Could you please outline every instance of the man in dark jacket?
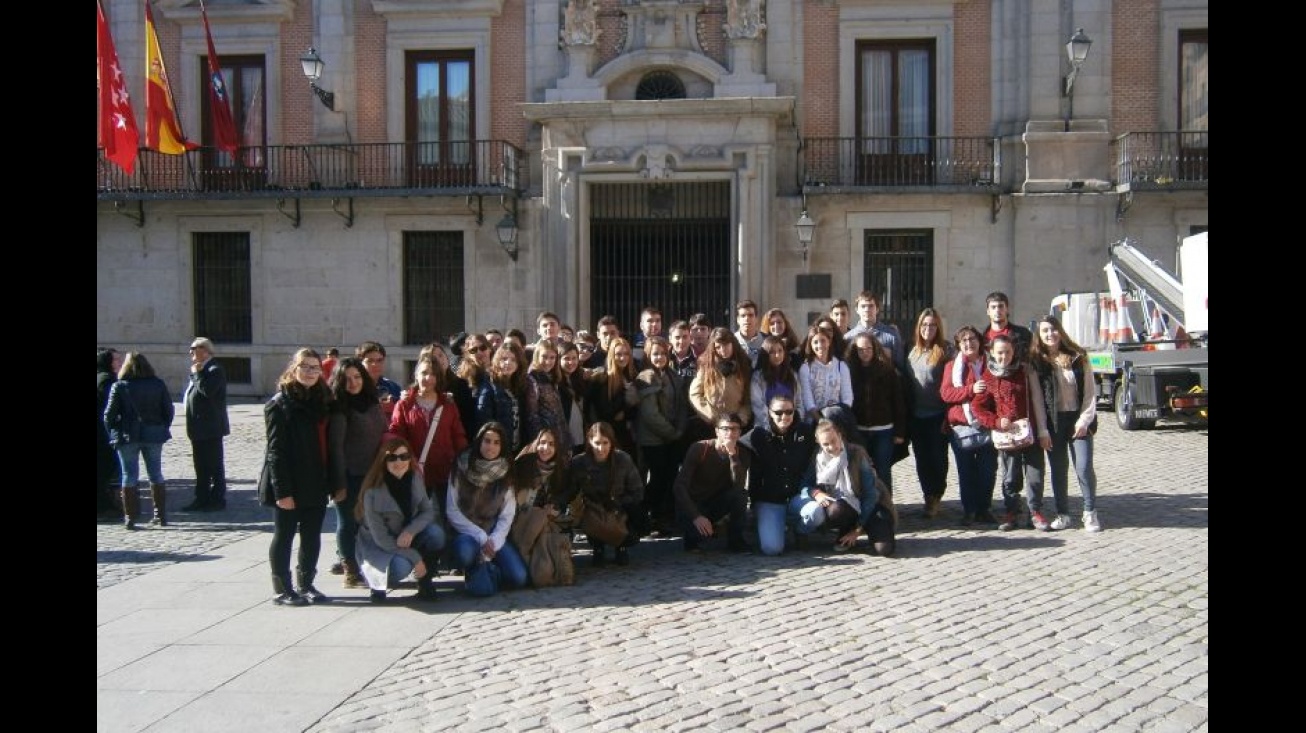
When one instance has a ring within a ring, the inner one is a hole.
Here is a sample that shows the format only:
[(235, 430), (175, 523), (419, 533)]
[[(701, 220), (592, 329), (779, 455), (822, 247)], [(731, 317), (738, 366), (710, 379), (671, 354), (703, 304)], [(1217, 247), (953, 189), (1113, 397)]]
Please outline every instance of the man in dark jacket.
[(207, 338), (198, 337), (189, 346), (191, 369), (184, 397), (187, 436), (192, 444), (193, 462), (196, 475), (195, 499), (182, 511), (217, 511), (225, 508), (226, 483), (223, 438), (230, 433), (226, 396), (227, 385), (224, 371), (214, 357), (213, 343)]
[(733, 552), (745, 552), (749, 549), (743, 538), (747, 512), (747, 498), (744, 491), (746, 477), (752, 462), (752, 451), (739, 444), (742, 422), (739, 414), (729, 413), (716, 418), (715, 425), (716, 438), (694, 442), (686, 452), (685, 460), (673, 486), (676, 505), (677, 522), (683, 534), (685, 551), (697, 551), (701, 541), (715, 534), (715, 523), (728, 515), (728, 549)]

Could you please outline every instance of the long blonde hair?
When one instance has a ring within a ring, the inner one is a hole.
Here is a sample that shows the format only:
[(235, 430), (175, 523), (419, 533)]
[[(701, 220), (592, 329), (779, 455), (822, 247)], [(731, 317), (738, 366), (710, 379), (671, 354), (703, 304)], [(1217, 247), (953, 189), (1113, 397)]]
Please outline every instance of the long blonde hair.
[[(911, 352), (913, 356), (926, 354), (926, 363), (930, 366), (935, 366), (946, 357), (949, 345), (947, 339), (943, 336), (944, 328), (944, 322), (942, 314), (932, 307), (927, 307), (921, 311), (916, 320), (914, 330), (914, 345)], [(922, 324), (927, 317), (933, 317), (936, 321), (936, 329), (933, 337), (928, 341), (924, 340), (920, 333)]]

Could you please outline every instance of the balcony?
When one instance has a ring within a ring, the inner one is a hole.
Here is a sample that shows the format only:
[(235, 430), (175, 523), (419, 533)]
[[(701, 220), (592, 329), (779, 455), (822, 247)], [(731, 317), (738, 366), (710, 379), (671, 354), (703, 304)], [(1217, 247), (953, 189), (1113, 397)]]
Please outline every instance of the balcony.
[(168, 155), (142, 148), (131, 176), (105, 158), (103, 148), (97, 148), (97, 200), (108, 201), (183, 200), (262, 198), (323, 198), (401, 196), (515, 195), (525, 188), (520, 169), (525, 156), (520, 149), (504, 141), (473, 141), (457, 143), (314, 144), (239, 148), (234, 157), (212, 148), (202, 148), (180, 155)]
[(1208, 131), (1180, 131), (1176, 132), (1130, 132), (1119, 136), (1111, 143), (1115, 172), (1115, 184), (1118, 192), (1182, 190), (1206, 190), (1208, 186)]
[(974, 193), (978, 189), (984, 193), (996, 192), (1000, 181), (1001, 169), (1000, 145), (994, 137), (875, 137), (871, 138), (803, 138), (801, 152), (801, 175), (805, 192), (817, 189), (833, 192), (843, 189), (873, 189), (879, 191), (917, 191)]

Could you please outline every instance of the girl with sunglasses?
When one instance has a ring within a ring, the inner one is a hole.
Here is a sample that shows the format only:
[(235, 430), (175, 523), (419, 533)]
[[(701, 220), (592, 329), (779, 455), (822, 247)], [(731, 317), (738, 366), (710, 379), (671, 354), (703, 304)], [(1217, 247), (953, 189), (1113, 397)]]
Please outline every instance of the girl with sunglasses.
[(418, 586), (417, 599), (436, 601), (434, 578), (439, 555), (446, 541), (442, 517), (437, 504), (427, 492), (411, 445), (404, 438), (390, 437), (384, 440), (363, 480), (361, 492), (355, 508), (357, 523), (356, 556), (362, 575), (371, 591), (370, 598), (373, 603), (384, 602), (388, 590), (395, 588), (410, 573), (416, 577)]

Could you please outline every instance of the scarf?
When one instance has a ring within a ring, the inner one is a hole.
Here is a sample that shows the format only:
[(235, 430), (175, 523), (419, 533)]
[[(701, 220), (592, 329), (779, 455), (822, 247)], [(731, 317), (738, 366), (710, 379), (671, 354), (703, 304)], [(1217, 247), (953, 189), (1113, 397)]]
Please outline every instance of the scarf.
[(831, 456), (823, 451), (818, 452), (816, 458), (816, 477), (818, 485), (825, 485), (831, 487), (827, 492), (854, 507), (858, 506), (853, 493), (848, 463), (848, 451), (846, 447), (836, 456)]
[(479, 488), (483, 488), (503, 478), (508, 472), (511, 463), (502, 455), (492, 460), (477, 457), (473, 459), (470, 451), (463, 454), (458, 461), (467, 481)]
[(411, 469), (401, 477), (396, 477), (388, 470), (384, 471), (384, 482), (391, 496), (399, 507), (404, 517), (405, 526), (411, 522), (413, 516), (411, 486), (413, 474)]
[(732, 376), (736, 370), (736, 364), (733, 359), (719, 361), (715, 364), (717, 372), (723, 376)]

